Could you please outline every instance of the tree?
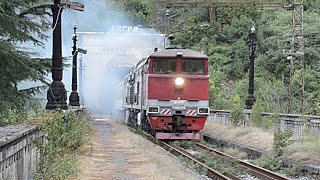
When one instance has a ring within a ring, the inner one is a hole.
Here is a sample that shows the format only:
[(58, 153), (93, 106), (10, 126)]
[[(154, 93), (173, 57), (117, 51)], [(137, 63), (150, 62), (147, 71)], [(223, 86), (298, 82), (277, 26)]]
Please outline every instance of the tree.
[[(209, 56), (210, 72), (210, 76), (224, 77), (216, 79), (210, 78), (210, 106), (216, 108), (227, 108), (224, 104), (229, 105), (231, 101), (227, 98), (238, 94), (242, 102), (247, 95), (247, 84), (249, 64), (249, 51), (247, 46), (249, 29), (254, 25), (257, 30), (257, 46), (255, 64), (255, 96), (263, 102), (265, 111), (285, 112), (288, 104), (288, 86), (290, 75), (289, 70), (290, 64), (284, 52), (288, 53), (290, 49), (292, 11), (281, 8), (268, 8), (264, 9), (250, 8), (243, 9), (235, 8), (216, 8), (216, 24), (209, 24), (208, 10), (201, 8), (190, 8), (170, 9), (170, 14), (175, 16), (170, 19), (170, 23), (163, 23), (168, 20), (164, 15), (166, 10), (159, 1), (151, 0), (116, 0), (132, 12), (136, 12), (143, 11), (145, 24), (155, 24), (151, 27), (157, 28), (163, 33), (169, 32), (175, 35), (174, 43), (183, 47), (205, 52)], [(305, 44), (304, 56), (306, 68), (305, 71), (305, 81), (306, 109), (308, 114), (320, 114), (319, 105), (320, 90), (319, 79), (320, 54), (318, 51), (320, 40), (319, 32), (320, 26), (320, 1), (316, 0), (304, 0), (304, 31), (305, 35), (304, 46)], [(221, 2), (252, 2), (252, 0), (221, 0)], [(208, 2), (207, 0), (191, 0), (185, 1), (179, 0), (174, 2)], [(292, 0), (276, 0), (285, 4), (291, 4)], [(293, 106), (299, 111), (298, 103)], [(173, 2), (173, 0), (166, 0), (160, 2)], [(161, 18), (160, 23), (153, 22)], [(258, 2), (268, 2), (265, 0), (258, 0)], [(135, 5), (131, 3), (143, 5), (143, 7)], [(222, 87), (226, 85), (227, 83), (228, 87)]]
[(35, 4), (36, 0), (7, 0), (0, 2), (0, 70), (1, 74), (0, 85), (0, 112), (13, 108), (21, 110), (25, 110), (27, 105), (34, 99), (33, 96), (44, 88), (40, 86), (26, 89), (18, 89), (18, 84), (26, 80), (46, 83), (45, 75), (49, 72), (51, 65), (49, 59), (34, 58), (38, 55), (29, 49), (23, 47), (24, 43), (31, 43), (35, 46), (41, 46), (45, 45), (41, 41), (47, 38), (44, 33), (49, 27), (49, 22), (47, 17), (48, 13), (45, 6)]

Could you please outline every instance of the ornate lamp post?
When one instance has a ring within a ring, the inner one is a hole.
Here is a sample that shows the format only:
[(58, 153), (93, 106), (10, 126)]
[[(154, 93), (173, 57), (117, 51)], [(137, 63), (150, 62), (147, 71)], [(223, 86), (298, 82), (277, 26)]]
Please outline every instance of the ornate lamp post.
[(169, 21), (170, 13), (169, 9), (167, 9), (165, 14), (166, 22), (165, 29), (165, 33), (170, 33), (168, 32), (169, 26)]
[(76, 44), (77, 40), (77, 36), (76, 32), (77, 28), (76, 24), (74, 23), (73, 29), (74, 31), (72, 41), (73, 39), (73, 49), (72, 53), (73, 57), (72, 80), (72, 91), (69, 98), (69, 105), (72, 106), (80, 106), (79, 100), (79, 96), (77, 90), (77, 55), (78, 53)]
[(250, 53), (249, 57), (250, 61), (249, 80), (249, 82), (248, 95), (245, 103), (247, 109), (252, 109), (252, 106), (256, 100), (256, 99), (253, 94), (254, 94), (254, 65), (255, 55), (256, 45), (257, 45), (255, 41), (256, 33), (255, 27), (254, 26), (250, 29), (249, 40), (250, 38), (249, 42), (248, 46), (249, 46)]
[(62, 59), (62, 54), (61, 33), (61, 16), (63, 8), (60, 5), (60, 0), (54, 0), (54, 5), (51, 6), (52, 11), (53, 15), (53, 45), (52, 66), (52, 77), (53, 81), (49, 87), (49, 89), (47, 92), (47, 99), (48, 101), (46, 105), (46, 109), (56, 109), (58, 108), (63, 109), (67, 109), (68, 107), (66, 102), (67, 98), (67, 93), (64, 85), (62, 81), (63, 74)]

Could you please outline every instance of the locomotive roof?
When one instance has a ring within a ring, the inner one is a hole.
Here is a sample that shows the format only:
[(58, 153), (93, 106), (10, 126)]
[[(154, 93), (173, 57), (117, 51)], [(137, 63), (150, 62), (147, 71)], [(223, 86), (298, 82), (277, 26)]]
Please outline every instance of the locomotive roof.
[(150, 57), (167, 57), (174, 56), (176, 57), (178, 52), (181, 53), (182, 53), (182, 57), (186, 57), (201, 58), (208, 58), (208, 56), (202, 53), (188, 49), (166, 49), (168, 50), (159, 51), (155, 52), (150, 55)]

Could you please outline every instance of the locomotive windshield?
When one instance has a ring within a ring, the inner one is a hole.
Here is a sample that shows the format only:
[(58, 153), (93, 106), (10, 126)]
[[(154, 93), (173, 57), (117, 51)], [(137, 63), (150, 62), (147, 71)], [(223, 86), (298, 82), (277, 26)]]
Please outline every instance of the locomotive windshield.
[(183, 59), (182, 62), (182, 71), (183, 73), (196, 74), (204, 74), (205, 70), (205, 64), (204, 60), (190, 59)]
[(176, 59), (160, 58), (162, 59), (158, 58), (154, 58), (156, 59), (153, 59), (153, 72), (158, 73), (172, 73), (176, 72)]

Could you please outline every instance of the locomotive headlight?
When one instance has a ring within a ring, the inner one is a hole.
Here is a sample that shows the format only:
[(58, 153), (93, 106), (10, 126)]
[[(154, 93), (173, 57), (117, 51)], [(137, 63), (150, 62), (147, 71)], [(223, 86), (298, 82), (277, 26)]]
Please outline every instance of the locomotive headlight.
[(175, 84), (179, 86), (183, 85), (184, 83), (184, 79), (180, 77), (177, 77), (175, 80)]

